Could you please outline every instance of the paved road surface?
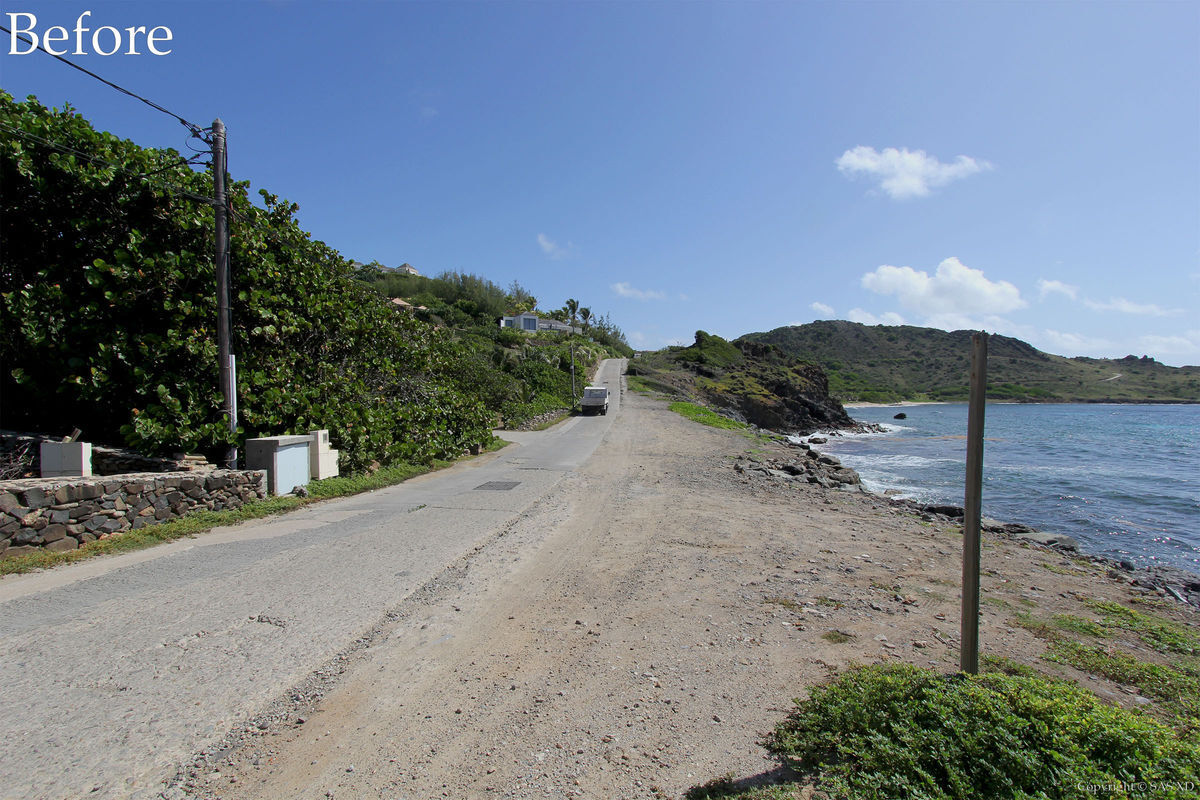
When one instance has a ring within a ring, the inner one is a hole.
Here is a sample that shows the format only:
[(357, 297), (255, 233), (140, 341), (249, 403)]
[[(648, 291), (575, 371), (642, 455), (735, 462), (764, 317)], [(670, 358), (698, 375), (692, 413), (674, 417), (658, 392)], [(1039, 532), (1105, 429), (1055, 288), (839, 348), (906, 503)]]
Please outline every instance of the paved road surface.
[(576, 417), (546, 432), (504, 434), (517, 443), (503, 451), (381, 491), (319, 504), (286, 516), (249, 523), (138, 553), (96, 560), (40, 574), (5, 578), (0, 586), (0, 798), (155, 797), (177, 763), (212, 743), (355, 641), (407, 597), (464, 554), (517, 521), (569, 473), (587, 460), (619, 414), (622, 360), (606, 360), (596, 380), (614, 389), (609, 416)]

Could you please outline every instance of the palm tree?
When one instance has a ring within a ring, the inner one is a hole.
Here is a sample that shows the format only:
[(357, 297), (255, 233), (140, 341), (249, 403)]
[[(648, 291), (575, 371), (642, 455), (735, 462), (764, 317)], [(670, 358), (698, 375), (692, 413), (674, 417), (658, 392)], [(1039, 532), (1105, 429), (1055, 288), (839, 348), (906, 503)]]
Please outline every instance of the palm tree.
[(573, 299), (568, 299), (566, 302), (566, 307), (569, 313), (572, 327), (573, 328), (577, 319), (577, 315), (579, 310), (579, 304), (577, 300)]
[(584, 307), (579, 309), (579, 313), (583, 326), (584, 334), (586, 335), (589, 326), (589, 322), (592, 317), (592, 313), (590, 308)]

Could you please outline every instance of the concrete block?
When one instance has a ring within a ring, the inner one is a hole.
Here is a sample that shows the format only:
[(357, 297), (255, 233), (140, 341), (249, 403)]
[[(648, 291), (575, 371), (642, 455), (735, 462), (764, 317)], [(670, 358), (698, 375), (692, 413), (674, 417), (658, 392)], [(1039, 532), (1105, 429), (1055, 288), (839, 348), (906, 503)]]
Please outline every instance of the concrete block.
[(330, 449), (328, 429), (310, 431), (309, 435), (312, 440), (312, 446), (309, 451), (311, 479), (318, 480), (339, 475), (338, 458), (339, 451)]
[(261, 469), (266, 471), (268, 493), (277, 495), (290, 493), (298, 486), (306, 486), (310, 478), (310, 452), (312, 441), (311, 436), (277, 436), (251, 439), (246, 440), (246, 465), (248, 469)]
[(42, 442), (40, 446), (41, 477), (87, 477), (92, 475), (92, 444), (87, 442)]

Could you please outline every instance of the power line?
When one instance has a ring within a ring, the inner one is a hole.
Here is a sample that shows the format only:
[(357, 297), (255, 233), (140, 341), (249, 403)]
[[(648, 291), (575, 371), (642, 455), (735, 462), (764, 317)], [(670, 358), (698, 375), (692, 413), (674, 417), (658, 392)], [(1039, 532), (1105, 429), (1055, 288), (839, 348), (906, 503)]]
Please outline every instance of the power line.
[[(21, 41), (29, 44), (73, 68), (90, 76), (126, 95), (138, 100), (155, 109), (176, 119), (191, 131), (192, 135), (207, 143), (212, 144), (204, 134), (206, 130), (156, 103), (106, 79), (87, 69), (59, 55), (48, 50), (27, 38), (16, 35)], [(8, 28), (0, 25), (0, 30), (14, 36)]]

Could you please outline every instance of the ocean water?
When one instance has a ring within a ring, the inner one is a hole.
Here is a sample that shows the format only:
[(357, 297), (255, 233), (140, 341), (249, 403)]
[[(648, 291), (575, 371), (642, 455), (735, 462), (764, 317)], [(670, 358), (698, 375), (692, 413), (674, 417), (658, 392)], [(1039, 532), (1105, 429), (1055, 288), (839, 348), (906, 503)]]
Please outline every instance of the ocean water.
[[(1200, 573), (1200, 405), (1069, 405), (988, 403), (985, 416), (983, 516), (1073, 536), (1085, 552), (1126, 559), (1140, 565), (1163, 563)], [(847, 409), (855, 420), (884, 424), (888, 432), (832, 437), (817, 449), (833, 453), (860, 474), (867, 488), (927, 502), (963, 505), (966, 449), (967, 404), (902, 406)], [(907, 414), (905, 421), (892, 419), (898, 411)]]

